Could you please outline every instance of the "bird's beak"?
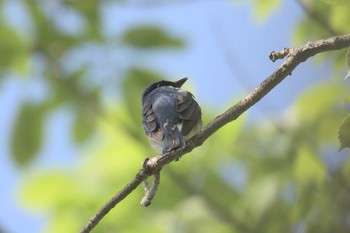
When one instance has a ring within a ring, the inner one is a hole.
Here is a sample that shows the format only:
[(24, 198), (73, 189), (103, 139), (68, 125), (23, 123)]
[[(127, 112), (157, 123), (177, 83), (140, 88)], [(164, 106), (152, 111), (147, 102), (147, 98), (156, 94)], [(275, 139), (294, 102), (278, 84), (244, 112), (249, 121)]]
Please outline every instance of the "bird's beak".
[(179, 80), (174, 83), (176, 85), (174, 86), (180, 87), (186, 82), (188, 78), (186, 77), (184, 78), (183, 78)]

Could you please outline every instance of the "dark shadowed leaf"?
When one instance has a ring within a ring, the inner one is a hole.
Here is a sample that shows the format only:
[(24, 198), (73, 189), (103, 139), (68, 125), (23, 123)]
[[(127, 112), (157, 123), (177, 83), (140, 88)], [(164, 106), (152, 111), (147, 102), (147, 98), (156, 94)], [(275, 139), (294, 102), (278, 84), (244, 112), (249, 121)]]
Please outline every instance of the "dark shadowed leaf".
[(343, 149), (344, 148), (350, 148), (350, 113), (343, 121), (339, 128), (339, 136), (340, 146), (339, 151)]
[(42, 143), (43, 135), (43, 112), (40, 107), (40, 106), (29, 103), (24, 103), (17, 117), (16, 123), (13, 130), (12, 135), (11, 146), (11, 150), (14, 160), (18, 165), (23, 166), (27, 164), (36, 156), (39, 150)]
[(125, 32), (123, 37), (123, 41), (128, 44), (137, 48), (145, 48), (166, 47), (182, 47), (184, 43), (180, 39), (173, 37), (168, 34), (162, 29), (157, 27), (151, 26), (138, 26), (132, 28)]

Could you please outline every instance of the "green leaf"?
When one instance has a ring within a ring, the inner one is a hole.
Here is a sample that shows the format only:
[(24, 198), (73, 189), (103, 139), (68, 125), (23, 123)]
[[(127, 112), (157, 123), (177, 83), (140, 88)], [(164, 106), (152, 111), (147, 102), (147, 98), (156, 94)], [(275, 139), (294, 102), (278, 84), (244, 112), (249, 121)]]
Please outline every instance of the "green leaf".
[[(58, 207), (68, 199), (72, 198), (73, 196), (77, 194), (80, 187), (77, 187), (73, 182), (77, 181), (67, 174), (61, 172), (55, 171), (51, 171), (49, 174), (48, 172), (38, 177), (26, 177), (26, 182), (21, 191), (21, 200), (25, 205), (33, 210), (48, 210), (55, 205)], [(70, 190), (70, 192), (66, 192), (66, 190)]]
[(350, 26), (348, 22), (350, 21), (350, 17), (349, 10), (350, 12), (350, 7), (338, 6), (333, 6), (329, 7), (328, 5), (329, 11), (329, 18), (328, 20), (332, 29), (339, 33), (340, 34), (346, 33), (350, 30)]
[(125, 32), (123, 36), (123, 41), (128, 44), (137, 48), (146, 48), (169, 47), (174, 47), (178, 48), (183, 46), (183, 41), (177, 38), (175, 38), (167, 34), (163, 29), (153, 26), (137, 26), (132, 28)]
[(312, 120), (312, 121), (330, 113), (332, 113), (337, 105), (341, 100), (341, 94), (346, 90), (344, 86), (339, 86), (341, 85), (331, 82), (324, 82), (326, 83), (319, 84), (312, 87), (307, 90), (301, 95), (296, 103), (296, 108), (297, 114), (301, 119), (306, 120)]
[(25, 75), (29, 73), (30, 69), (29, 58), (28, 54), (24, 54), (24, 53), (15, 57), (12, 64), (13, 70), (17, 73), (21, 75)]
[(245, 201), (244, 206), (249, 210), (253, 217), (257, 219), (261, 218), (264, 213), (266, 213), (276, 199), (276, 195), (278, 194), (278, 182), (277, 177), (273, 175), (265, 176), (251, 183), (244, 197)]
[(313, 40), (316, 38), (325, 38), (329, 36), (324, 29), (316, 22), (308, 19), (308, 18), (304, 18), (300, 20), (299, 24), (296, 29), (292, 36), (293, 43), (296, 45), (299, 45), (304, 43), (309, 40)]
[(75, 120), (73, 127), (73, 131), (74, 141), (79, 144), (83, 143), (90, 138), (94, 131), (95, 126), (94, 125), (95, 121), (94, 121), (93, 117), (88, 114), (87, 114), (82, 111), (80, 111), (76, 117)]
[(280, 5), (281, 4), (281, 0), (258, 0), (255, 9), (254, 16), (256, 17), (257, 21), (262, 21), (266, 20), (269, 16), (271, 16), (273, 12), (275, 12)]
[(348, 5), (350, 4), (349, 0), (321, 0), (324, 2), (331, 5)]
[(339, 136), (340, 146), (339, 151), (340, 151), (344, 148), (350, 148), (350, 114), (348, 114), (341, 124), (339, 128), (339, 133), (338, 138)]
[(300, 127), (298, 138), (304, 137), (304, 140), (311, 141), (319, 143), (319, 147), (329, 143), (336, 143), (336, 139), (338, 136), (338, 125), (344, 117), (344, 113), (340, 110), (346, 89), (344, 85), (342, 86), (332, 81), (321, 84), (315, 85), (304, 92), (297, 101), (295, 107), (295, 111), (297, 119), (300, 119), (299, 127)]
[(325, 166), (316, 156), (316, 155), (311, 152), (309, 148), (305, 147), (302, 147), (298, 152), (297, 158), (294, 167), (294, 174), (297, 180), (297, 182), (303, 185), (307, 185), (312, 184), (320, 185), (324, 182), (326, 175), (326, 171)]
[[(218, 130), (214, 137), (209, 138), (207, 145), (209, 147), (204, 150), (210, 153), (214, 153), (220, 156), (220, 158), (238, 156), (232, 152), (236, 150), (237, 144), (240, 144), (239, 140), (241, 140), (241, 135), (247, 119), (245, 115), (244, 115), (239, 118), (233, 122), (226, 125)], [(203, 122), (208, 122), (209, 120), (206, 121), (205, 117), (209, 115), (203, 112)], [(208, 161), (210, 165), (208, 166), (212, 166), (212, 159), (209, 158)]]
[(18, 165), (22, 166), (27, 165), (30, 161), (34, 159), (38, 152), (42, 143), (43, 135), (43, 113), (41, 110), (40, 106), (29, 103), (24, 103), (18, 115), (15, 126), (13, 130), (11, 144), (11, 150), (13, 158)]
[(54, 28), (47, 22), (49, 22), (43, 10), (40, 6), (40, 4), (34, 4), (33, 1), (23, 1), (26, 5), (27, 10), (29, 13), (31, 17), (32, 21), (34, 25), (37, 30), (36, 33), (36, 38), (37, 36), (38, 40), (36, 43), (37, 49), (43, 50), (47, 50), (47, 49), (51, 43), (55, 40), (54, 33)]
[[(21, 38), (16, 32), (16, 31), (0, 22), (0, 29), (1, 33), (0, 40), (0, 68), (7, 68), (12, 65), (12, 63), (16, 61), (16, 63), (21, 59), (27, 58), (26, 55), (27, 49), (25, 44)], [(13, 68), (17, 68), (16, 66)]]

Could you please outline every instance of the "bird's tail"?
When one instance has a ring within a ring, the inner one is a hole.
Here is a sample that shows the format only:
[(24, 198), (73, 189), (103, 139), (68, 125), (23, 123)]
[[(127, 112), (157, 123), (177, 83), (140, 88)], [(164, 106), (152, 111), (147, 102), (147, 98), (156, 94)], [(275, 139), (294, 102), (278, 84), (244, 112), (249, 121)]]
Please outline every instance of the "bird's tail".
[(163, 154), (180, 147), (183, 147), (184, 145), (184, 140), (182, 135), (177, 126), (173, 129), (165, 129), (163, 132), (164, 136), (162, 146), (162, 152)]

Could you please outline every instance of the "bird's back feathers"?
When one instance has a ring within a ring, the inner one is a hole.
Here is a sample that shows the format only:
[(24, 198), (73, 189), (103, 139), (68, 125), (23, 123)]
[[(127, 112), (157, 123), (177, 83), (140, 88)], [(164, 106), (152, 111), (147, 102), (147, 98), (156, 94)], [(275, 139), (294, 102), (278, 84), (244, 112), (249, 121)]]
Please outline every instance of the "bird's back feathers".
[(161, 150), (165, 153), (177, 148), (184, 146), (185, 137), (187, 140), (189, 136), (193, 136), (193, 130), (197, 130), (201, 125), (201, 109), (191, 93), (183, 90), (178, 87), (170, 86), (162, 86), (158, 87), (154, 83), (146, 89), (142, 98), (142, 124), (145, 132), (151, 140), (152, 145)]

